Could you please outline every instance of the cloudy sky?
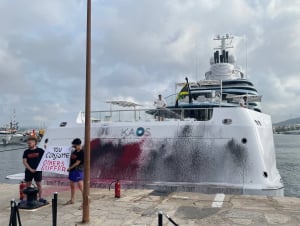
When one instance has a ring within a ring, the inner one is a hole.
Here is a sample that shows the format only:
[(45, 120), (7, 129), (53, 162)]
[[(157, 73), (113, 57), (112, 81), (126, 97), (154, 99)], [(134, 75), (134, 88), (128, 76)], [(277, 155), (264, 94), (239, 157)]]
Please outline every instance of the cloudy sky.
[[(236, 36), (235, 44), (238, 61), (247, 71), (247, 77), (253, 81), (263, 98), (263, 111), (271, 115), (274, 122), (300, 116), (300, 87), (300, 0), (186, 0), (92, 0), (92, 109), (101, 110), (106, 100), (131, 100), (146, 106), (151, 105), (159, 92), (165, 96), (174, 92), (174, 82), (183, 82), (187, 75), (190, 81), (204, 79), (204, 74), (209, 68), (209, 61), (214, 45), (212, 38), (217, 34), (229, 33)], [(61, 113), (74, 112), (84, 109), (85, 89), (86, 0), (0, 0), (0, 73), (1, 77), (0, 88), (0, 125), (9, 122), (14, 111), (21, 126), (46, 126)]]

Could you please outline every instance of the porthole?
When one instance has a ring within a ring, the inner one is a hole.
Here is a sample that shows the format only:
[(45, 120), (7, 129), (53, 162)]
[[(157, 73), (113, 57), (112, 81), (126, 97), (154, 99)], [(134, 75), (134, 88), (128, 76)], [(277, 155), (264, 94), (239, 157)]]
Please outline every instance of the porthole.
[(223, 124), (228, 125), (232, 123), (232, 119), (223, 119), (222, 123), (223, 121)]
[(142, 127), (138, 127), (140, 128), (137, 128), (136, 133), (137, 136), (143, 136), (145, 131), (146, 130)]
[(247, 142), (247, 139), (246, 138), (242, 138), (241, 142), (244, 144), (248, 143)]
[(264, 170), (263, 175), (266, 179), (268, 177), (268, 173), (265, 171)]
[(67, 122), (61, 122), (60, 125), (60, 127), (65, 127), (67, 124)]

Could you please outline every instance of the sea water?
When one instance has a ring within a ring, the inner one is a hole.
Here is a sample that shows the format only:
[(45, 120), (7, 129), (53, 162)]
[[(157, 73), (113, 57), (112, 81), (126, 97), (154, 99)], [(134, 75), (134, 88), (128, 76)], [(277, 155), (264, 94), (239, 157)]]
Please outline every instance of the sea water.
[[(289, 196), (300, 197), (300, 135), (287, 135), (275, 134), (274, 139), (276, 151), (277, 167), (282, 177), (284, 183), (285, 189), (285, 196)], [(7, 175), (15, 174), (24, 172), (24, 167), (22, 161), (23, 152), (27, 148), (26, 143), (22, 145), (0, 145), (0, 183), (19, 183), (19, 180), (12, 180), (6, 179)]]
[(275, 134), (274, 139), (276, 151), (277, 167), (282, 177), (285, 188), (285, 196), (291, 196), (300, 197), (300, 139), (300, 135), (291, 135)]
[(0, 145), (0, 183), (18, 183), (21, 181), (10, 180), (6, 179), (7, 174), (8, 175), (25, 172), (24, 171), (24, 166), (22, 160), (24, 150), (28, 147), (26, 146), (28, 145), (25, 144), (21, 145)]

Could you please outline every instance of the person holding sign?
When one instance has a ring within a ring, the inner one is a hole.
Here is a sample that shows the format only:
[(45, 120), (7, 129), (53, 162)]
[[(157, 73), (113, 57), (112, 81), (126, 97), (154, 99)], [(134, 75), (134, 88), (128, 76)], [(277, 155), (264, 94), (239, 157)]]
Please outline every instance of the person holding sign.
[(25, 177), (26, 187), (31, 187), (32, 182), (33, 178), (37, 186), (38, 190), (39, 201), (41, 202), (45, 202), (45, 201), (42, 197), (42, 188), (41, 184), (42, 178), (42, 171), (38, 171), (37, 168), (41, 160), (44, 153), (43, 149), (37, 147), (37, 141), (36, 137), (33, 136), (28, 138), (27, 143), (29, 148), (25, 150), (23, 154), (23, 163), (25, 167)]
[(82, 194), (83, 188), (83, 170), (84, 154), (81, 145), (81, 141), (78, 137), (72, 141), (72, 146), (74, 150), (71, 154), (70, 161), (70, 165), (68, 169), (66, 170), (70, 173), (68, 177), (70, 181), (71, 197), (71, 199), (65, 203), (66, 205), (70, 204), (74, 204), (75, 198), (75, 183), (76, 185), (76, 182), (78, 187)]

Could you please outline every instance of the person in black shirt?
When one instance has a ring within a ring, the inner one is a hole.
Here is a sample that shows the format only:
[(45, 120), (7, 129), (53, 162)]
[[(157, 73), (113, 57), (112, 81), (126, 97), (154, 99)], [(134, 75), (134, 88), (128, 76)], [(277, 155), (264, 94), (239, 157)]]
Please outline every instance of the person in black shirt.
[(23, 154), (23, 163), (25, 167), (25, 177), (26, 187), (30, 187), (32, 183), (33, 178), (38, 188), (38, 192), (39, 198), (40, 201), (44, 201), (44, 199), (42, 199), (42, 188), (41, 184), (42, 178), (42, 171), (36, 171), (37, 166), (38, 167), (39, 163), (42, 158), (44, 151), (43, 149), (37, 147), (37, 141), (36, 137), (29, 137), (27, 141), (28, 147), (29, 148), (25, 150)]
[(77, 183), (78, 188), (82, 193), (83, 189), (83, 169), (84, 155), (83, 151), (81, 147), (81, 139), (77, 138), (72, 141), (72, 145), (74, 149), (74, 150), (71, 154), (70, 163), (70, 167), (66, 170), (69, 172), (69, 176), (71, 193), (71, 199), (64, 204), (74, 204), (75, 198), (75, 184)]

